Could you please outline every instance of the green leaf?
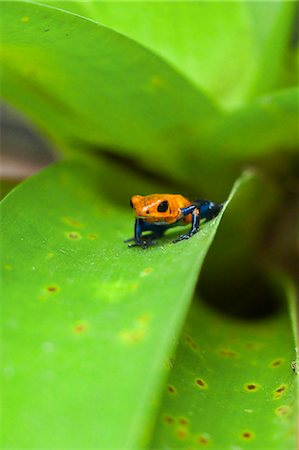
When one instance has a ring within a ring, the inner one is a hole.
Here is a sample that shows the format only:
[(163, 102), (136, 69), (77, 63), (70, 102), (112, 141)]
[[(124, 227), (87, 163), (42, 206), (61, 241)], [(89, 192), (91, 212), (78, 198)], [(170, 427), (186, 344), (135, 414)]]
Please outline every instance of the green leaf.
[(289, 154), (297, 154), (298, 142), (298, 134), (299, 112), (298, 104), (299, 88), (291, 88), (271, 93), (261, 97), (249, 103), (244, 107), (216, 118), (206, 127), (201, 137), (201, 153), (197, 155), (198, 163), (190, 167), (189, 176), (194, 179), (200, 165), (200, 178), (202, 186), (208, 186), (209, 192), (213, 192), (217, 196), (227, 189), (228, 180), (232, 179), (246, 163), (255, 165), (266, 161), (269, 167), (276, 157), (277, 162), (281, 154), (281, 160), (287, 162)]
[[(210, 128), (206, 130), (206, 135), (202, 137), (208, 148), (206, 153), (211, 157), (216, 156), (218, 154), (241, 160), (245, 157), (261, 157), (279, 150), (295, 150), (298, 144), (298, 117), (299, 110), (298, 106), (299, 88), (296, 87), (279, 91), (260, 97), (243, 108), (221, 117), (212, 122)], [(280, 125), (285, 122), (284, 126)]]
[(242, 1), (226, 2), (158, 2), (144, 1), (132, 2), (128, 1), (116, 2), (85, 0), (87, 1), (45, 1), (44, 3), (55, 5), (93, 19), (135, 40), (162, 57), (200, 88), (207, 92), (218, 103), (226, 107), (232, 107), (244, 103), (250, 91), (255, 94), (267, 92), (279, 85), (279, 75), (283, 67), (285, 52), (289, 42), (295, 2), (274, 1), (268, 2), (246, 2)]
[[(294, 340), (295, 348), (295, 352), (294, 359), (292, 362), (292, 367), (297, 376), (299, 372), (299, 338), (298, 315), (298, 296), (296, 290), (295, 284), (293, 280), (283, 274), (279, 274), (280, 280), (281, 278), (281, 283), (287, 295), (289, 311), (292, 329)], [(299, 397), (299, 383), (297, 380), (297, 385), (298, 395)]]
[(298, 409), (298, 389), (296, 376), (291, 364), (296, 358), (294, 337), (285, 300), (277, 312), (263, 319), (247, 321), (238, 319), (222, 314), (201, 300), (195, 299), (192, 305), (175, 359), (161, 407), (151, 447), (160, 449), (177, 448), (201, 448), (205, 446), (212, 449), (246, 448), (248, 444), (253, 449), (296, 449)]
[(271, 94), (229, 114), (219, 114), (208, 99), (159, 58), (139, 45), (117, 33), (84, 18), (56, 9), (30, 3), (16, 2), (2, 2), (2, 17), (5, 33), (2, 45), (2, 87), (5, 98), (22, 110), (65, 150), (71, 153), (79, 151), (83, 153), (101, 152), (104, 147), (112, 147), (114, 152), (132, 156), (142, 165), (164, 176), (174, 178), (197, 190), (219, 193), (227, 192), (232, 181), (239, 172), (239, 163), (252, 157), (268, 154), (279, 149), (292, 150), (298, 143), (297, 131), (298, 115), (297, 96), (298, 92), (295, 88)]
[[(185, 185), (189, 191), (222, 197), (228, 190), (244, 164), (279, 151), (294, 151), (298, 142), (298, 89), (294, 88), (275, 92), (257, 99), (230, 113), (222, 114), (216, 110), (207, 97), (187, 81), (164, 61), (133, 41), (92, 21), (61, 10), (36, 4), (20, 2), (2, 2), (2, 27), (5, 32), (2, 42), (2, 90), (5, 98), (28, 115), (61, 149), (70, 154), (79, 152), (83, 154), (100, 153), (104, 150), (136, 160), (141, 167)], [(171, 4), (175, 11), (180, 3)], [(276, 20), (274, 12), (270, 23)], [(93, 6), (100, 9), (100, 3)]]
[[(254, 77), (249, 88), (249, 92), (252, 97), (270, 92), (276, 88), (284, 87), (283, 75), (284, 69), (287, 64), (287, 54), (291, 47), (294, 31), (294, 26), (296, 26), (296, 2), (293, 1), (285, 2), (282, 0), (274, 2), (247, 2), (248, 12), (252, 14), (252, 18), (255, 25), (256, 48), (258, 48), (260, 54), (258, 66)], [(296, 81), (292, 85), (297, 86)]]
[(217, 197), (227, 191), (229, 181), (235, 178), (244, 164), (263, 167), (270, 171), (272, 166), (293, 165), (291, 157), (296, 158), (298, 143), (299, 108), (298, 107), (299, 89), (295, 87), (275, 92), (261, 97), (249, 103), (244, 107), (211, 120), (201, 135), (200, 152), (194, 150), (194, 157), (193, 162), (188, 171), (188, 176), (191, 181), (196, 180), (200, 173), (200, 185), (210, 193)]
[(170, 154), (174, 156), (196, 136), (211, 117), (219, 113), (205, 95), (201, 93), (162, 60), (135, 42), (90, 20), (51, 7), (23, 2), (3, 2), (1, 14), (3, 34), (1, 59), (3, 83), (3, 96), (15, 106), (23, 111), (53, 139), (73, 151), (87, 144), (92, 148), (111, 147), (120, 151), (135, 155), (146, 164), (157, 157), (166, 168), (176, 164), (176, 158), (169, 158)]
[[(3, 218), (2, 242), (4, 291), (2, 296), (4, 353), (3, 407), (4, 411), (4, 446), (18, 448), (140, 448), (145, 438), (146, 429), (151, 419), (166, 376), (165, 363), (175, 344), (184, 321), (201, 265), (215, 234), (223, 212), (214, 220), (203, 226), (201, 232), (188, 241), (172, 245), (170, 235), (156, 246), (145, 251), (139, 248), (130, 249), (122, 242), (133, 233), (133, 219), (131, 210), (123, 200), (128, 191), (142, 185), (146, 189), (138, 177), (132, 177), (112, 165), (95, 168), (95, 164), (83, 165), (79, 162), (63, 162), (50, 167), (20, 185), (3, 200), (1, 214)], [(114, 191), (114, 202), (107, 200), (106, 193)], [(236, 182), (231, 197), (238, 188), (246, 177)], [(115, 190), (115, 179), (121, 188)]]

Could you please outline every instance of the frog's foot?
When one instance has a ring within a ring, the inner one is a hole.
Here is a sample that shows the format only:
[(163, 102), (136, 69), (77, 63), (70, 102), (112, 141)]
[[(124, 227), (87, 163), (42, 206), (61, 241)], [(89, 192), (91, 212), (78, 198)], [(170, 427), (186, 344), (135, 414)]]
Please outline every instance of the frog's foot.
[(156, 245), (156, 242), (150, 239), (146, 239), (148, 240), (136, 241), (133, 243), (128, 245), (129, 248), (136, 247), (140, 247), (144, 249), (146, 249), (150, 246)]
[(176, 239), (171, 242), (175, 243), (180, 242), (180, 241), (189, 239), (195, 234), (196, 234), (198, 230), (195, 230), (191, 232), (190, 233), (181, 235)]

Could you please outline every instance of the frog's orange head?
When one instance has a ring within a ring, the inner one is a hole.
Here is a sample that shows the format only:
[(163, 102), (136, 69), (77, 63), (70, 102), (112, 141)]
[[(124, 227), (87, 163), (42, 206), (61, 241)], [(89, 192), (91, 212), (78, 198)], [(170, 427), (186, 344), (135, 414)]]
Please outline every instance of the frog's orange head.
[(134, 211), (135, 216), (151, 223), (158, 222), (175, 223), (181, 216), (181, 208), (190, 204), (190, 202), (180, 195), (174, 194), (153, 194), (148, 196), (134, 195), (131, 199), (131, 205)]

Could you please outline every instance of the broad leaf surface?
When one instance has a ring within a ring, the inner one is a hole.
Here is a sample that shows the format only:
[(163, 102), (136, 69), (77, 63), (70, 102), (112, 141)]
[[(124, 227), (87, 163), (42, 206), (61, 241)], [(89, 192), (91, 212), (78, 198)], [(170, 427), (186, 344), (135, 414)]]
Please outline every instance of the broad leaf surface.
[(189, 177), (195, 179), (197, 167), (200, 167), (200, 181), (203, 186), (208, 186), (209, 190), (214, 190), (216, 196), (221, 194), (227, 187), (227, 180), (232, 179), (246, 162), (256, 164), (261, 161), (267, 161), (269, 166), (274, 159), (281, 160), (283, 164), (287, 162), (290, 154), (298, 152), (299, 141), (298, 136), (299, 112), (299, 89), (295, 87), (263, 96), (249, 103), (243, 108), (224, 115), (210, 122), (201, 137), (201, 148), (205, 150), (196, 154), (198, 165), (190, 166)]
[(136, 2), (124, 1), (95, 1), (91, 0), (71, 2), (45, 0), (44, 3), (55, 5), (95, 20), (134, 39), (162, 57), (200, 88), (207, 92), (216, 102), (228, 107), (244, 103), (250, 92), (255, 94), (266, 92), (279, 86), (281, 72), (284, 62), (285, 52), (289, 43), (295, 2), (272, 1), (264, 2), (235, 1), (231, 2), (163, 2), (140, 1)]
[[(291, 364), (296, 360), (295, 342), (286, 300), (277, 314), (261, 320), (249, 321), (234, 319), (214, 310), (201, 300), (195, 299), (192, 305), (170, 375), (158, 419), (151, 447), (160, 449), (177, 448), (200, 448), (205, 447), (226, 450), (233, 448), (272, 449), (296, 449), (298, 410), (298, 380)], [(288, 292), (290, 303), (295, 301)]]
[[(297, 86), (296, 77), (284, 80), (284, 72), (289, 64), (293, 64), (295, 56), (293, 52), (295, 45), (298, 49), (298, 42), (294, 45), (295, 41), (297, 22), (296, 13), (296, 1), (292, 1), (286, 2), (282, 0), (276, 1), (271, 0), (258, 2), (248, 1), (246, 3), (248, 13), (254, 26), (254, 31), (252, 34), (259, 55), (256, 70), (250, 84), (248, 94), (252, 97), (262, 94), (268, 93), (278, 88), (282, 88), (288, 86)], [(294, 68), (293, 73), (297, 70)]]
[[(56, 164), (26, 181), (4, 199), (2, 205), (3, 229), (2, 236), (4, 292), (2, 298), (3, 303), (4, 373), (3, 387), (4, 425), (4, 446), (18, 448), (133, 448), (142, 446), (145, 430), (151, 418), (166, 375), (165, 364), (181, 330), (202, 262), (215, 234), (221, 216), (203, 226), (201, 232), (190, 240), (174, 245), (168, 236), (156, 246), (145, 251), (138, 248), (129, 249), (122, 241), (132, 235), (133, 219), (130, 208), (125, 206), (123, 195), (128, 187), (121, 188), (124, 180), (135, 190), (139, 179), (133, 177), (131, 185), (124, 174), (106, 166), (97, 169), (74, 162)], [(116, 178), (120, 186), (119, 196), (114, 203), (108, 202), (105, 193), (115, 186)]]
[(162, 60), (133, 41), (90, 20), (53, 8), (25, 2), (3, 2), (1, 18), (3, 31), (1, 64), (3, 73), (3, 96), (26, 113), (54, 139), (74, 149), (87, 142), (94, 147), (105, 146), (135, 154), (143, 161), (159, 157), (167, 167), (173, 164), (168, 154), (174, 155), (198, 135), (205, 122), (217, 113), (210, 100), (179, 75)]
[(70, 153), (78, 151), (83, 153), (98, 152), (109, 147), (112, 152), (133, 157), (143, 166), (161, 175), (170, 177), (184, 183), (196, 191), (211, 193), (217, 196), (227, 192), (232, 181), (239, 172), (239, 166), (252, 157), (264, 156), (279, 150), (294, 150), (298, 143), (298, 92), (296, 88), (272, 93), (228, 114), (221, 114), (217, 112), (207, 97), (188, 82), (165, 62), (135, 42), (92, 21), (61, 10), (36, 4), (20, 2), (3, 2), (1, 18), (3, 22), (2, 63), (2, 91), (5, 98), (25, 113), (50, 137), (62, 148)]

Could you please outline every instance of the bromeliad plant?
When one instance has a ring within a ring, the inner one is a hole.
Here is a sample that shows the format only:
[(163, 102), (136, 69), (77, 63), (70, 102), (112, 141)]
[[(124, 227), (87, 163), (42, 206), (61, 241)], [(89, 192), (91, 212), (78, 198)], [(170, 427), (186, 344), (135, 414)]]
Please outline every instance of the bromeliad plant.
[[(296, 85), (296, 62), (298, 51), (294, 27), (295, 3), (131, 2), (5, 2), (1, 3), (2, 39), (1, 58), (3, 98), (25, 114), (59, 151), (62, 160), (20, 184), (2, 201), (2, 262), (4, 287), (2, 296), (3, 362), (3, 448), (139, 448), (295, 449), (298, 393), (296, 374), (296, 296), (292, 279), (296, 229), (295, 219), (298, 131), (298, 89)], [(128, 200), (133, 195), (159, 192), (181, 193), (191, 198), (207, 197), (219, 202), (228, 200), (218, 217), (203, 225), (193, 238), (173, 245), (175, 228), (152, 248), (129, 248), (122, 241), (132, 235), (134, 222)], [(194, 295), (199, 273), (205, 259), (203, 272)]]

